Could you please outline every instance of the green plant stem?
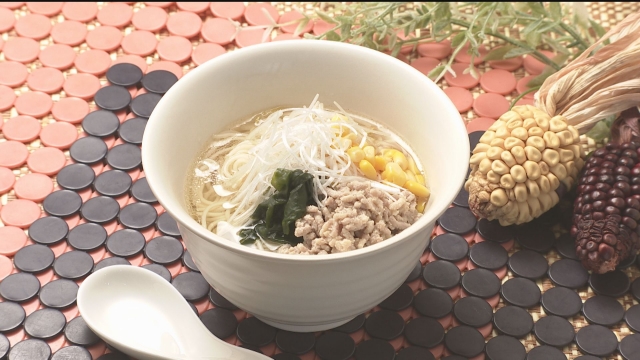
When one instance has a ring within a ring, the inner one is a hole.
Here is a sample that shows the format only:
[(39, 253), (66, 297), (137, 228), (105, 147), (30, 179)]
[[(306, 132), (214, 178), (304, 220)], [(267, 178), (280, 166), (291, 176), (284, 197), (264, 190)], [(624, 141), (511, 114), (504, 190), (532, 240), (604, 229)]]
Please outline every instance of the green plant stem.
[(523, 98), (528, 94), (536, 91), (539, 90), (540, 86), (538, 86), (528, 89), (520, 94), (515, 98), (512, 101), (510, 105), (510, 109), (514, 107), (517, 102)]

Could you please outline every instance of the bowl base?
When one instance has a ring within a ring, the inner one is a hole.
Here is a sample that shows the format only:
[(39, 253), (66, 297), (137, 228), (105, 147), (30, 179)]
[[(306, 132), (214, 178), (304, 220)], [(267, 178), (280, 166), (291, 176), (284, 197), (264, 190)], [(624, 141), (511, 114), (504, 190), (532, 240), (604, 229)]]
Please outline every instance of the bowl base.
[(266, 319), (259, 316), (254, 316), (263, 322), (276, 328), (288, 331), (295, 332), (313, 332), (329, 330), (335, 328), (344, 324), (352, 320), (355, 316), (346, 320), (342, 320), (335, 322), (324, 324), (305, 325), (301, 325), (286, 323), (282, 323)]

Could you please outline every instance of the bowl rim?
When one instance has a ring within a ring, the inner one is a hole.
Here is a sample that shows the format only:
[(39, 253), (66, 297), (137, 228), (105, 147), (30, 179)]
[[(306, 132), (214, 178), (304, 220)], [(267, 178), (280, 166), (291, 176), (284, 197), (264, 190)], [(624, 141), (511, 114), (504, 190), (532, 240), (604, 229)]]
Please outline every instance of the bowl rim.
[[(196, 82), (199, 75), (211, 71), (212, 68), (228, 66), (239, 58), (258, 56), (265, 51), (269, 53), (289, 49), (309, 48), (316, 51), (320, 48), (329, 48), (349, 52), (361, 52), (378, 58), (378, 61), (386, 62), (391, 66), (403, 68), (403, 71), (414, 72), (416, 79), (434, 92), (430, 95), (436, 96), (454, 122), (453, 126), (461, 141), (465, 140), (467, 133), (462, 117), (449, 98), (438, 85), (422, 73), (408, 64), (387, 54), (361, 46), (339, 42), (304, 39), (306, 41), (287, 41), (263, 43), (231, 51), (210, 60), (189, 71), (163, 96), (150, 116), (143, 138), (143, 144), (151, 142), (144, 139), (153, 138), (157, 128), (154, 124), (165, 107), (169, 107), (174, 93), (178, 93), (189, 87), (191, 83)], [(353, 257), (367, 257), (383, 250), (397, 246), (411, 236), (419, 236), (418, 232), (423, 230), (424, 226), (437, 220), (449, 207), (445, 207), (438, 212), (422, 216), (413, 224), (402, 232), (376, 244), (360, 249), (345, 252), (322, 255), (284, 254), (250, 248), (223, 238), (208, 230), (190, 216), (182, 206), (179, 211), (165, 206), (163, 186), (154, 174), (153, 165), (144, 165), (152, 163), (151, 158), (155, 157), (149, 146), (142, 146), (142, 162), (149, 186), (159, 202), (164, 208), (177, 222), (180, 227), (184, 227), (190, 232), (212, 244), (244, 256), (279, 262), (331, 262)], [(455, 170), (457, 181), (450, 181), (452, 189), (446, 200), (451, 203), (463, 185), (468, 168), (468, 155), (466, 161), (452, 162)], [(462, 147), (461, 154), (469, 154), (471, 149), (467, 140), (455, 145)], [(432, 234), (423, 234), (429, 238)]]

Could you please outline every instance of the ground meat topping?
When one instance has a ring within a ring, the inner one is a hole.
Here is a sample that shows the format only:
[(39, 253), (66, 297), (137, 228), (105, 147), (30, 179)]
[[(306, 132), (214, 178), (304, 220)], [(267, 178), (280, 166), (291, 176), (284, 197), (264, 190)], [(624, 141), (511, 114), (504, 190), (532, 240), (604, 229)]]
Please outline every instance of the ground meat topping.
[(306, 215), (296, 221), (295, 236), (303, 238), (303, 242), (295, 246), (285, 245), (278, 249), (278, 253), (293, 254), (323, 254), (343, 252), (362, 248), (378, 243), (391, 237), (413, 224), (421, 215), (416, 209), (416, 197), (410, 192), (405, 190), (398, 194), (391, 195), (377, 188), (371, 188), (371, 183), (364, 181), (354, 181), (327, 191), (327, 197), (322, 201), (323, 207), (308, 206)]

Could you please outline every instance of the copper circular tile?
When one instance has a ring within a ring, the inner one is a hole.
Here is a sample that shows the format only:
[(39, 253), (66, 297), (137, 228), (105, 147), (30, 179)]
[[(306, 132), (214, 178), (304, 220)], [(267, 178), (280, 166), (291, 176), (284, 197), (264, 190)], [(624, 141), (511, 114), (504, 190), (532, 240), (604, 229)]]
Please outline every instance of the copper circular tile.
[(26, 228), (31, 225), (31, 223), (40, 217), (41, 213), (40, 207), (34, 201), (20, 199), (16, 199), (7, 203), (0, 211), (0, 220), (2, 220), (5, 225), (13, 226), (21, 228)]
[[(530, 55), (524, 56), (524, 60), (523, 64), (525, 69), (529, 75), (537, 75), (541, 74), (544, 69), (547, 65)], [(553, 61), (555, 55), (552, 51), (541, 50), (540, 52)]]
[[(321, 19), (316, 19), (313, 24), (312, 33), (315, 35), (320, 35), (334, 28), (337, 25), (331, 24)], [(339, 28), (336, 32), (336, 33), (340, 34)]]
[(273, 41), (281, 41), (290, 40), (303, 39), (299, 36), (297, 36), (293, 34), (287, 33), (283, 33), (275, 36), (272, 40)]
[(24, 115), (20, 115), (9, 119), (4, 125), (2, 131), (3, 134), (7, 140), (12, 140), (27, 143), (37, 139), (41, 129), (40, 123), (33, 117)]
[(141, 57), (137, 55), (122, 55), (124, 56), (118, 57), (114, 62), (113, 60), (113, 65), (114, 65), (122, 63), (129, 63), (137, 66), (141, 69), (143, 73), (145, 73), (147, 68), (147, 64), (145, 60)]
[(18, 227), (4, 225), (6, 226), (0, 227), (0, 255), (7, 256), (12, 256), (25, 245), (27, 241), (27, 237), (24, 231)]
[(204, 23), (201, 30), (201, 34), (204, 39), (208, 42), (216, 43), (223, 46), (228, 44), (232, 42), (236, 34), (236, 26), (232, 22), (227, 19), (219, 18), (208, 18)]
[(81, 73), (80, 74), (70, 75), (66, 80), (63, 86), (63, 88), (67, 96), (72, 96), (80, 98), (86, 100), (91, 99), (96, 92), (100, 89), (101, 85), (99, 79), (95, 76), (91, 74)]
[(51, 31), (51, 35), (54, 42), (71, 46), (75, 46), (81, 44), (84, 40), (87, 34), (87, 29), (86, 25), (80, 22), (71, 20), (66, 20), (66, 21), (58, 23), (54, 25)]
[[(533, 75), (530, 75), (524, 77), (517, 81), (516, 89), (519, 95), (520, 94), (530, 89), (529, 88), (528, 83), (537, 76)], [(530, 92), (525, 95), (524, 94), (524, 98), (528, 98), (533, 99), (534, 97), (535, 92)]]
[(205, 43), (198, 44), (194, 50), (191, 56), (192, 60), (196, 65), (200, 65), (207, 61), (225, 53), (226, 53), (226, 49), (219, 45), (214, 43)]
[(27, 2), (26, 4), (29, 11), (33, 13), (42, 15), (51, 16), (59, 14), (63, 6), (64, 2)]
[(14, 269), (13, 266), (12, 260), (4, 255), (0, 255), (0, 281), (9, 276)]
[(2, 7), (14, 10), (17, 9), (21, 8), (25, 3), (23, 2), (0, 2), (0, 7)]
[(4, 47), (5, 41), (4, 39), (0, 37), (0, 50)]
[[(238, 33), (235, 39), (236, 45), (240, 48), (261, 43), (262, 44), (266, 29), (256, 28), (252, 29), (246, 28), (242, 28)], [(269, 42), (270, 38), (268, 35), (264, 42)]]
[(40, 52), (38, 57), (40, 61), (44, 66), (53, 68), (63, 70), (67, 69), (72, 66), (74, 61), (76, 57), (76, 53), (73, 48), (68, 45), (62, 44), (53, 44), (48, 46)]
[(463, 63), (454, 63), (451, 67), (454, 72), (455, 72), (455, 76), (449, 72), (446, 72), (444, 76), (445, 79), (450, 86), (456, 86), (465, 88), (470, 89), (479, 84), (479, 80), (474, 77), (469, 73), (465, 73), (469, 66), (469, 64)]
[(17, 198), (29, 200), (36, 202), (41, 202), (47, 195), (53, 191), (53, 183), (50, 177), (42, 174), (34, 173), (29, 173), (18, 179), (13, 187)]
[(35, 60), (38, 56), (40, 52), (40, 45), (36, 40), (24, 37), (16, 37), (7, 41), (3, 47), (3, 51), (6, 60), (22, 62), (23, 63), (29, 63)]
[(4, 167), (0, 167), (0, 194), (3, 194), (11, 190), (15, 182), (15, 176), (12, 171), (8, 168)]
[(52, 107), (53, 103), (50, 95), (37, 91), (32, 91), (21, 94), (17, 99), (15, 103), (15, 107), (18, 113), (22, 115), (29, 115), (37, 118), (48, 114)]
[(171, 15), (168, 20), (166, 24), (168, 30), (170, 34), (177, 36), (181, 36), (187, 38), (191, 38), (195, 36), (200, 32), (202, 25), (202, 19), (196, 14), (192, 12), (186, 11), (180, 11)]
[(243, 16), (245, 9), (244, 3), (240, 2), (211, 2), (210, 9), (214, 16), (221, 18), (227, 18), (235, 20), (239, 20)]
[(495, 70), (490, 70), (481, 75), (480, 80), (480, 87), (487, 92), (497, 93), (503, 95), (507, 95), (511, 93), (516, 87), (516, 79), (513, 73), (505, 70), (497, 69), (493, 69)]
[(45, 146), (50, 146), (62, 149), (68, 149), (78, 137), (78, 132), (76, 127), (70, 123), (62, 122), (55, 122), (57, 123), (52, 123), (42, 128), (40, 135), (40, 139)]
[(39, 91), (50, 94), (58, 92), (62, 87), (65, 81), (64, 77), (61, 71), (57, 69), (48, 67), (41, 67), (31, 72), (27, 79), (27, 84), (30, 89), (35, 91)]
[(488, 62), (489, 66), (494, 69), (500, 69), (509, 71), (513, 72), (520, 68), (523, 64), (523, 56), (518, 56), (518, 57), (501, 60), (494, 60)]
[[(169, 61), (157, 61), (159, 62), (155, 62), (148, 67), (147, 72), (148, 73), (157, 70), (165, 70), (169, 71), (173, 73), (180, 79), (183, 75), (183, 71), (179, 64)], [(140, 95), (140, 92), (137, 94)]]
[(8, 61), (0, 62), (0, 84), (5, 85), (11, 87), (15, 87), (23, 84), (26, 80), (29, 74), (26, 66), (20, 62)]
[[(280, 28), (283, 32), (290, 33), (294, 33), (299, 25), (299, 20), (305, 17), (299, 12), (295, 10), (290, 11), (286, 12), (278, 19), (278, 23), (282, 25)], [(307, 33), (311, 31), (313, 27), (313, 23), (310, 21), (302, 28), (300, 33)]]
[(65, 166), (66, 158), (63, 152), (57, 148), (49, 147), (43, 147), (37, 149), (32, 153), (29, 156), (27, 160), (27, 167), (33, 172), (51, 176), (57, 173)]
[(111, 2), (106, 5), (99, 10), (97, 14), (97, 19), (103, 26), (106, 25), (121, 28), (129, 24), (131, 21), (133, 14), (133, 10), (131, 6), (124, 3), (118, 2)]
[(451, 46), (451, 42), (448, 40), (444, 40), (440, 42), (436, 42), (426, 43), (418, 45), (417, 50), (420, 55), (439, 59), (443, 59), (450, 55), (452, 51)]
[(174, 4), (174, 2), (145, 2), (145, 5), (150, 6), (157, 6), (163, 8), (167, 8)]
[(122, 40), (122, 47), (125, 52), (129, 54), (137, 55), (142, 56), (146, 56), (150, 55), (154, 53), (158, 44), (158, 40), (154, 34), (148, 31), (142, 30), (138, 30), (132, 32), (128, 35)]
[[(13, 89), (9, 87), (4, 85), (0, 85), (0, 111), (5, 111), (11, 108), (13, 105), (16, 99), (16, 95)], [(0, 123), (0, 127), (2, 126)]]
[(101, 75), (105, 73), (111, 64), (111, 59), (108, 53), (102, 50), (91, 49), (93, 50), (88, 50), (78, 55), (74, 63), (79, 72), (88, 73), (94, 75)]
[(202, 13), (208, 10), (209, 8), (209, 4), (211, 4), (207, 1), (184, 1), (182, 2), (176, 2), (176, 6), (181, 10), (185, 11), (189, 11), (198, 14)]
[(474, 101), (473, 108), (477, 114), (483, 117), (496, 118), (496, 119), (509, 110), (510, 104), (508, 100), (503, 96), (498, 94), (492, 93), (485, 93), (479, 95)]
[(466, 126), (468, 134), (477, 131), (486, 131), (496, 120), (491, 118), (481, 117), (471, 120)]
[(53, 107), (51, 111), (54, 118), (59, 121), (63, 121), (73, 123), (79, 123), (90, 111), (89, 105), (84, 99), (73, 97), (65, 97), (54, 103)]
[(440, 64), (440, 60), (435, 58), (429, 57), (421, 57), (416, 59), (411, 62), (411, 66), (418, 70), (425, 75), (427, 75)]
[(192, 50), (192, 46), (191, 42), (187, 39), (183, 37), (179, 36), (170, 36), (165, 38), (158, 43), (157, 50), (159, 57), (164, 60), (178, 63), (182, 63), (190, 58)]
[(11, 30), (14, 26), (15, 22), (16, 22), (15, 13), (9, 9), (5, 8), (0, 8), (0, 32), (7, 32)]
[[(455, 61), (461, 63), (470, 64), (472, 55), (468, 53), (469, 47), (468, 45), (462, 48), (455, 57)], [(478, 65), (482, 63), (484, 58), (488, 52), (487, 48), (484, 45), (480, 45), (479, 49), (478, 47), (479, 56), (475, 56), (473, 61), (474, 65)]]
[(144, 30), (154, 32), (160, 30), (165, 26), (167, 22), (168, 16), (167, 12), (163, 9), (159, 7), (155, 6), (147, 6), (140, 9), (134, 13), (132, 18), (132, 22), (135, 28), (139, 30)]
[[(86, 37), (86, 41), (89, 46), (94, 49), (107, 51), (107, 52), (115, 50), (119, 47), (123, 37), (122, 31), (113, 26), (103, 25), (96, 28), (88, 33)], [(111, 4), (117, 4), (116, 2)]]
[(81, 22), (87, 22), (94, 19), (98, 12), (98, 7), (96, 2), (65, 2), (61, 10), (66, 20), (73, 20)]
[(14, 26), (14, 28), (18, 34), (18, 35), (33, 39), (38, 40), (42, 39), (48, 36), (50, 32), (52, 27), (50, 18), (43, 15), (37, 14), (26, 14), (25, 16), (18, 18)]
[(457, 109), (460, 113), (465, 112), (470, 110), (473, 104), (473, 97), (472, 93), (468, 90), (460, 87), (449, 87), (443, 90), (445, 93), (453, 103)]
[[(277, 23), (279, 16), (278, 10), (273, 6), (269, 3), (251, 3), (245, 8), (244, 15), (245, 19), (249, 25), (270, 25), (275, 22)], [(266, 15), (263, 9), (265, 9), (269, 16)]]

